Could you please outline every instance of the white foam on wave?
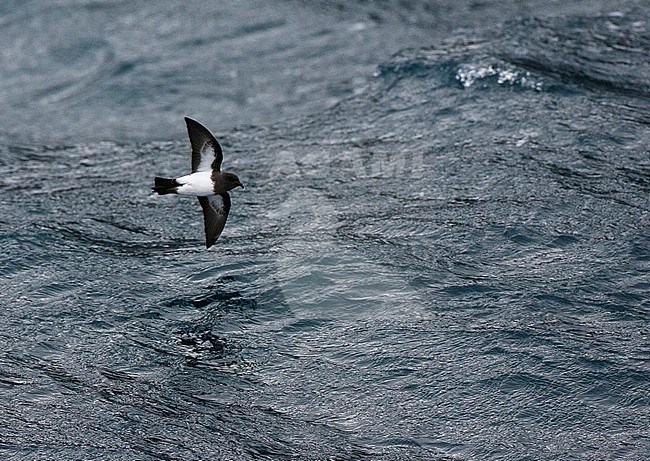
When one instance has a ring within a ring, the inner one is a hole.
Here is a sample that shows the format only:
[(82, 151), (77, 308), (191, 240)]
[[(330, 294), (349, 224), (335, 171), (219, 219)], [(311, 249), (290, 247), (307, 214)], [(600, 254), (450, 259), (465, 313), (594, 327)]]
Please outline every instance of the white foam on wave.
[(543, 90), (543, 83), (535, 79), (530, 72), (512, 68), (507, 68), (496, 65), (478, 66), (469, 64), (460, 66), (456, 73), (456, 78), (464, 88), (468, 88), (474, 85), (478, 82), (493, 77), (497, 77), (497, 82), (499, 85), (520, 86), (523, 88), (539, 91)]

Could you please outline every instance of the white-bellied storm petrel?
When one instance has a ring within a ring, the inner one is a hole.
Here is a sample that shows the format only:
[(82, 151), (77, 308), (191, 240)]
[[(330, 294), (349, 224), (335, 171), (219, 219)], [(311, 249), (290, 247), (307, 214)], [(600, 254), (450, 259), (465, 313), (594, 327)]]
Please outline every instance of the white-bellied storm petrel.
[(192, 150), (192, 161), (191, 174), (174, 179), (155, 177), (153, 191), (161, 195), (168, 194), (192, 195), (197, 196), (203, 210), (206, 240), (206, 247), (210, 248), (216, 241), (224, 228), (229, 212), (231, 203), (228, 191), (240, 186), (244, 187), (234, 173), (220, 172), (223, 156), (221, 146), (209, 130), (195, 120), (185, 117)]

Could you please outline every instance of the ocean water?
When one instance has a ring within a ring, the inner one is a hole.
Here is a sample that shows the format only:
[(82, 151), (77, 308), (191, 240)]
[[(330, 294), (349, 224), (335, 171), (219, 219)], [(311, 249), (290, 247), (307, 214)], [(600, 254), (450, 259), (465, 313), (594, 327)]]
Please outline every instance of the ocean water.
[[(650, 38), (648, 2), (295, 2), (126, 2), (57, 0), (0, 3), (0, 192), (0, 276), (0, 459), (18, 460), (647, 460), (650, 455)], [(226, 170), (236, 172), (247, 187), (232, 193), (232, 209), (224, 234), (212, 249), (205, 251), (201, 210), (195, 199), (151, 194), (152, 176), (186, 174), (190, 165), (184, 115), (198, 119), (215, 133), (224, 148)]]

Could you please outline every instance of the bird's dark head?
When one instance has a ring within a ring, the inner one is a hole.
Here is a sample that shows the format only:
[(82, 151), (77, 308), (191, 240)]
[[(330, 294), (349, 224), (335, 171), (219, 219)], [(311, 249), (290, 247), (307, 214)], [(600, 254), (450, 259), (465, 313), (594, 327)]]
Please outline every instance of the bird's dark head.
[(232, 173), (223, 173), (223, 176), (227, 190), (231, 190), (237, 187), (241, 187), (244, 188), (244, 186), (236, 175)]

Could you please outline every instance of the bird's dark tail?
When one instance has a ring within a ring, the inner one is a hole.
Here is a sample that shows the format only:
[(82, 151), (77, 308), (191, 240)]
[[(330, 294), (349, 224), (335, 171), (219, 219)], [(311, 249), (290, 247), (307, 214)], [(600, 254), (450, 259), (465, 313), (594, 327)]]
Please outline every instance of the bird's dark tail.
[(154, 187), (152, 187), (152, 190), (160, 195), (176, 193), (178, 188), (181, 185), (174, 179), (165, 178), (159, 177), (154, 177)]

